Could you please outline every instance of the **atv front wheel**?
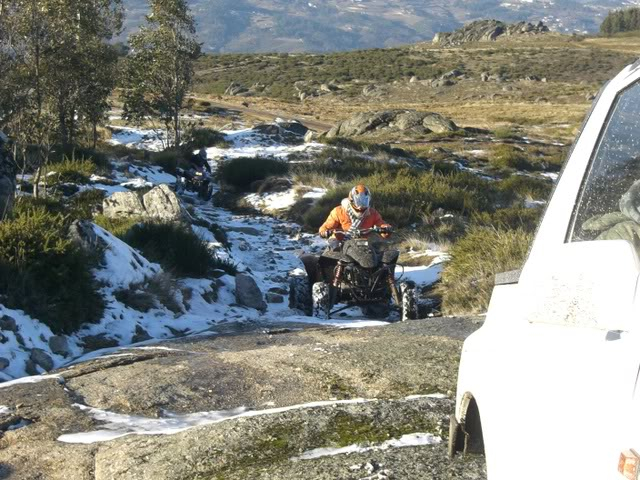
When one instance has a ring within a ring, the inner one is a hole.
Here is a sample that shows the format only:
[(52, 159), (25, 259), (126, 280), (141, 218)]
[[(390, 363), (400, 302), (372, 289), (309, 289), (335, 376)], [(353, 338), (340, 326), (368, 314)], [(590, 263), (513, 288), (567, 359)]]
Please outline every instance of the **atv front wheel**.
[(418, 305), (417, 294), (414, 282), (403, 282), (400, 286), (402, 304), (401, 305), (401, 321), (414, 320), (418, 318)]
[(313, 315), (328, 320), (330, 317), (330, 313), (333, 306), (331, 286), (325, 282), (317, 282), (313, 284), (312, 293)]
[(312, 309), (313, 307), (311, 293), (311, 288), (309, 284), (309, 278), (306, 276), (294, 276), (290, 278), (289, 285), (289, 308), (294, 309), (301, 310), (304, 314), (309, 316), (313, 314)]

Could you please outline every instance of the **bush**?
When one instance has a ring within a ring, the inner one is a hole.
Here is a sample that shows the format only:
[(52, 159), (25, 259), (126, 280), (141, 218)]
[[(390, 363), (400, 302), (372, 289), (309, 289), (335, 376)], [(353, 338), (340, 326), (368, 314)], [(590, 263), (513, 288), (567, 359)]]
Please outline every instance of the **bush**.
[(178, 149), (168, 149), (163, 151), (151, 153), (151, 163), (161, 167), (166, 173), (174, 174), (180, 163), (186, 154), (185, 151)]
[(198, 236), (189, 228), (179, 224), (171, 223), (159, 223), (145, 222), (133, 226), (124, 236), (124, 240), (133, 247), (141, 251), (148, 260), (159, 263), (171, 274), (181, 277), (193, 277), (202, 278), (207, 276), (211, 271), (220, 267), (221, 263), (211, 253), (205, 241)]
[[(373, 197), (373, 204), (380, 212), (385, 220), (398, 227), (405, 227), (421, 220), (422, 216), (440, 208), (447, 212), (469, 215), (476, 211), (492, 211), (500, 193), (493, 184), (474, 175), (464, 172), (446, 175), (412, 169), (387, 169), (368, 177), (356, 179), (358, 183), (363, 182), (371, 188)], [(316, 230), (329, 213), (348, 193), (351, 183), (329, 191), (326, 196), (317, 202), (303, 217), (305, 227)]]
[(227, 147), (229, 143), (225, 140), (225, 136), (221, 133), (215, 130), (207, 128), (193, 128), (188, 134), (185, 140), (189, 147), (193, 149), (207, 148), (216, 146), (223, 147)]
[(449, 250), (451, 257), (443, 269), (441, 285), (437, 288), (443, 299), (443, 314), (450, 315), (479, 314), (486, 311), (494, 285), (494, 276), (499, 273), (521, 268), (526, 258), (529, 247), (533, 239), (533, 234), (520, 229), (514, 230), (505, 230), (489, 228), (474, 227)]
[(489, 160), (492, 166), (499, 168), (507, 168), (519, 170), (528, 170), (532, 168), (528, 161), (526, 154), (517, 148), (510, 145), (501, 144), (495, 147)]
[(96, 215), (93, 220), (94, 223), (115, 236), (123, 240), (131, 228), (142, 221), (140, 218), (131, 217), (129, 218), (110, 218), (103, 215)]
[(96, 261), (67, 239), (68, 223), (67, 218), (60, 214), (51, 214), (42, 206), (20, 211), (13, 219), (0, 223), (0, 290), (3, 294), (2, 303), (11, 308), (20, 309), (49, 326), (54, 333), (72, 333), (85, 323), (96, 323), (101, 319), (104, 308), (104, 301), (91, 274), (91, 270)]
[(77, 160), (66, 157), (61, 162), (51, 166), (51, 170), (56, 173), (50, 177), (55, 183), (60, 184), (68, 183), (83, 184), (90, 183), (90, 177), (97, 172), (97, 167), (91, 160), (83, 158)]
[(513, 207), (509, 208), (499, 209), (492, 213), (486, 212), (480, 212), (475, 214), (472, 219), (475, 224), (482, 226), (508, 230), (513, 229), (521, 229), (527, 232), (535, 232), (540, 221), (543, 209), (539, 208), (532, 208)]
[(552, 186), (551, 182), (523, 175), (512, 175), (498, 182), (497, 186), (499, 190), (512, 197), (512, 198), (517, 195), (522, 198), (530, 198), (536, 200), (547, 200), (551, 194)]
[(246, 157), (234, 159), (223, 163), (218, 170), (219, 177), (223, 182), (227, 184), (246, 191), (254, 182), (265, 179), (270, 176), (279, 176), (288, 174), (289, 167), (286, 162), (270, 158), (250, 157)]
[(71, 217), (78, 219), (92, 219), (94, 214), (102, 205), (103, 201), (107, 194), (106, 191), (98, 189), (90, 189), (79, 192), (70, 198), (68, 206)]

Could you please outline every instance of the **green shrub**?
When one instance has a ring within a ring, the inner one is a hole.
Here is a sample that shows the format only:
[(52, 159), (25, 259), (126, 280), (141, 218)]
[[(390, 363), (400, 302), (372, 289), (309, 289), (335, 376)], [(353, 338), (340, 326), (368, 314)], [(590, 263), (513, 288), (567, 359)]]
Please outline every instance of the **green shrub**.
[(446, 315), (478, 314), (486, 311), (494, 285), (494, 276), (499, 273), (521, 268), (526, 258), (529, 247), (533, 239), (533, 234), (520, 230), (505, 230), (489, 228), (474, 227), (449, 250), (451, 258), (446, 264), (443, 270), (441, 283), (438, 290), (443, 300), (442, 309)]
[[(476, 211), (492, 211), (500, 193), (493, 184), (474, 175), (463, 172), (447, 175), (412, 169), (403, 168), (401, 169), (388, 169), (367, 177), (357, 179), (358, 183), (362, 182), (371, 188), (375, 208), (379, 210), (385, 220), (398, 227), (405, 227), (421, 220), (422, 216), (439, 208), (447, 212), (469, 215)], [(305, 227), (316, 230), (332, 209), (346, 196), (352, 185), (348, 184), (331, 190), (302, 216)]]
[(510, 145), (503, 144), (495, 147), (489, 159), (491, 165), (497, 168), (507, 168), (519, 170), (527, 170), (531, 169), (531, 166), (527, 159), (526, 154), (517, 148)]
[(521, 229), (527, 232), (535, 232), (540, 220), (542, 213), (542, 208), (533, 208), (512, 207), (508, 208), (499, 209), (492, 213), (486, 212), (479, 212), (473, 215), (472, 220), (477, 225), (499, 229), (509, 230), (514, 229)]
[(194, 128), (189, 132), (187, 137), (185, 140), (189, 147), (193, 149), (207, 148), (216, 146), (221, 147), (227, 147), (229, 143), (225, 140), (225, 136), (221, 133), (215, 130), (207, 128)]
[(497, 185), (498, 189), (508, 195), (512, 196), (516, 195), (522, 198), (530, 198), (536, 200), (547, 200), (551, 193), (553, 185), (549, 181), (528, 176), (522, 175), (512, 175), (507, 178), (499, 181)]
[(91, 274), (91, 268), (96, 264), (95, 260), (67, 239), (68, 218), (60, 214), (51, 214), (43, 207), (21, 210), (13, 219), (0, 222), (0, 290), (3, 304), (10, 308), (20, 309), (49, 326), (54, 333), (73, 333), (83, 324), (98, 322), (103, 315), (104, 301)]
[(124, 239), (126, 235), (133, 226), (143, 221), (139, 218), (132, 217), (130, 218), (110, 218), (103, 215), (96, 215), (93, 220), (94, 223), (101, 227), (120, 239)]
[(494, 132), (495, 137), (499, 139), (515, 139), (519, 138), (519, 137), (515, 131), (510, 127), (498, 127)]
[(158, 223), (146, 222), (135, 225), (125, 234), (124, 239), (128, 244), (141, 251), (144, 256), (150, 261), (160, 263), (166, 271), (180, 277), (195, 277), (200, 278), (205, 277), (222, 264), (212, 255), (205, 241), (184, 225), (172, 223)]
[(65, 157), (61, 162), (51, 166), (51, 170), (56, 174), (50, 176), (50, 179), (59, 184), (67, 183), (86, 184), (90, 182), (91, 175), (95, 174), (97, 170), (97, 166), (90, 160), (85, 158), (78, 159), (78, 160)]
[(48, 213), (53, 215), (56, 214), (65, 214), (65, 206), (59, 199), (52, 196), (35, 198), (31, 196), (19, 196), (16, 201), (11, 214), (15, 217), (19, 217), (27, 214), (31, 212), (35, 209), (43, 209)]
[(218, 174), (221, 180), (227, 184), (243, 190), (248, 189), (252, 183), (265, 179), (270, 176), (276, 176), (285, 175), (289, 172), (288, 163), (278, 160), (270, 158), (252, 157), (242, 157), (225, 162), (218, 168)]
[(68, 203), (70, 214), (73, 218), (80, 219), (92, 219), (94, 212), (102, 205), (103, 201), (107, 194), (106, 191), (98, 189), (88, 189), (78, 193), (71, 197)]
[(163, 151), (151, 153), (151, 157), (150, 160), (152, 164), (159, 166), (166, 172), (171, 174), (175, 174), (177, 168), (185, 155), (185, 152), (179, 149), (168, 149)]

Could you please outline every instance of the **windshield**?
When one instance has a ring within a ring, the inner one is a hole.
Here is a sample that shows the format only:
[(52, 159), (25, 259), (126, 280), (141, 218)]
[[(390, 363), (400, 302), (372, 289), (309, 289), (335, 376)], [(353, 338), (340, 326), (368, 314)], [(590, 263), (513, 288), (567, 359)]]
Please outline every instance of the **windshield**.
[(569, 241), (602, 240), (623, 239), (633, 241), (640, 235), (640, 160), (640, 83), (636, 83), (620, 93), (615, 102), (595, 151), (590, 169), (579, 200)]

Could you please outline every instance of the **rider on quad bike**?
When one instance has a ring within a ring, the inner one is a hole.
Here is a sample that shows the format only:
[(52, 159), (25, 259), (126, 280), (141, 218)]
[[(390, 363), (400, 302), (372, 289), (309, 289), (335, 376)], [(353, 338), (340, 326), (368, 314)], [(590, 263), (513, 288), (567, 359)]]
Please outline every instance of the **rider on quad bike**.
[(414, 285), (409, 283), (398, 284), (394, 276), (399, 253), (397, 250), (382, 250), (379, 243), (369, 239), (370, 234), (375, 233), (386, 239), (392, 234), (392, 227), (385, 223), (380, 214), (370, 206), (371, 193), (365, 185), (357, 185), (350, 192), (348, 198), (344, 199), (331, 213), (319, 231), (320, 236), (329, 240), (329, 248), (321, 255), (305, 255), (301, 257), (307, 276), (292, 277), (290, 287), (290, 307), (329, 318), (335, 305), (339, 303), (346, 305), (337, 311), (353, 306), (361, 307), (366, 316), (385, 317), (389, 314), (391, 299), (401, 311), (403, 320), (417, 318), (417, 306)]
[(345, 198), (338, 207), (334, 208), (325, 222), (319, 229), (319, 233), (322, 238), (329, 238), (333, 236), (339, 241), (343, 240), (346, 232), (355, 232), (359, 230), (366, 230), (376, 226), (382, 229), (381, 237), (387, 238), (391, 233), (391, 226), (384, 222), (379, 212), (370, 206), (371, 196), (369, 189), (364, 185), (361, 184), (354, 187), (350, 192), (348, 198)]
[(186, 189), (196, 192), (201, 199), (208, 201), (211, 199), (212, 191), (211, 177), (212, 171), (208, 162), (206, 149), (202, 148), (199, 152), (192, 155), (189, 160), (189, 169), (185, 170), (180, 168), (177, 169), (178, 177), (178, 181), (175, 189), (180, 192)]

